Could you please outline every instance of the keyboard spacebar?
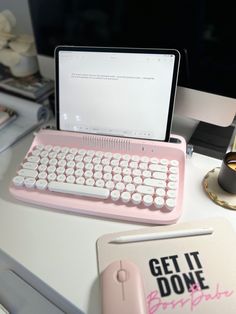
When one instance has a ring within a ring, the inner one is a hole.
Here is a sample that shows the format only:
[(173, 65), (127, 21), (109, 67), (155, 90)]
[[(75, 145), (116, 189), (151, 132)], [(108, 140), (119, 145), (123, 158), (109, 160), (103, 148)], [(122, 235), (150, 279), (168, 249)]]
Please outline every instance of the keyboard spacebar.
[(82, 196), (97, 198), (103, 199), (107, 199), (109, 196), (110, 192), (108, 189), (90, 186), (79, 185), (75, 184), (66, 183), (54, 181), (50, 181), (48, 185), (48, 189), (51, 191), (56, 192), (70, 194)]

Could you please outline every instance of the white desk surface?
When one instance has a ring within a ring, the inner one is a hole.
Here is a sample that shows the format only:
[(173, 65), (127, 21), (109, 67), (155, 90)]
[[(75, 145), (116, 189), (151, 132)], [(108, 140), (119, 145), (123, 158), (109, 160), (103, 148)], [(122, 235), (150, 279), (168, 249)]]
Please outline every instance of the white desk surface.
[[(8, 189), (11, 179), (14, 175), (18, 165), (25, 155), (33, 139), (33, 135), (29, 134), (10, 149), (0, 154), (0, 248), (10, 255), (77, 306), (87, 314), (100, 314), (100, 298), (96, 254), (96, 240), (103, 234), (130, 230), (144, 227), (144, 225), (132, 224), (65, 213), (25, 204), (14, 199), (9, 193)], [(202, 179), (208, 171), (221, 164), (221, 161), (194, 153), (192, 159), (187, 159), (186, 170), (185, 193), (183, 207), (183, 214), (179, 222), (184, 222), (218, 216), (226, 217), (233, 225), (236, 231), (236, 212), (225, 209), (213, 203), (207, 196), (202, 187)]]

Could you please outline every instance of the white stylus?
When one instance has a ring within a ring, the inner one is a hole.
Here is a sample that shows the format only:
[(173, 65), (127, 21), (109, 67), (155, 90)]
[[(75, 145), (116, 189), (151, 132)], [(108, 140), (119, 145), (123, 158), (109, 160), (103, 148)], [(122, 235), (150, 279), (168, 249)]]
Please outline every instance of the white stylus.
[(148, 241), (157, 240), (168, 239), (184, 237), (190, 237), (204, 235), (212, 234), (213, 232), (213, 228), (200, 228), (198, 229), (181, 230), (166, 232), (160, 232), (143, 234), (139, 234), (123, 236), (118, 237), (110, 241), (109, 243), (126, 243), (137, 242)]

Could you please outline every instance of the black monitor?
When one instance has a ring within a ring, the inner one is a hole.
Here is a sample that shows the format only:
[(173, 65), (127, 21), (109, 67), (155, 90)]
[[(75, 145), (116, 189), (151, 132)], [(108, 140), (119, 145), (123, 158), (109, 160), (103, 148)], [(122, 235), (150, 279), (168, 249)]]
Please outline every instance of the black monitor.
[[(213, 96), (212, 103), (222, 102), (223, 107), (226, 103), (232, 104), (229, 110), (236, 112), (236, 90), (235, 86), (236, 68), (236, 55), (235, 26), (236, 22), (233, 8), (228, 4), (219, 3), (212, 0), (178, 0), (174, 1), (152, 0), (141, 1), (129, 0), (50, 0), (50, 6), (48, 0), (29, 0), (29, 5), (39, 58), (40, 66), (43, 75), (52, 77), (54, 72), (52, 59), (56, 45), (68, 45), (114, 47), (170, 48), (178, 49), (181, 53), (180, 71), (178, 85), (183, 87), (180, 92), (181, 104), (183, 106), (182, 95), (188, 93), (195, 92), (192, 98), (196, 96), (195, 90), (225, 96), (217, 101)], [(194, 118), (194, 106), (191, 110)], [(201, 93), (201, 99), (206, 95)], [(209, 112), (215, 109), (213, 105)], [(216, 123), (221, 118), (218, 116)]]

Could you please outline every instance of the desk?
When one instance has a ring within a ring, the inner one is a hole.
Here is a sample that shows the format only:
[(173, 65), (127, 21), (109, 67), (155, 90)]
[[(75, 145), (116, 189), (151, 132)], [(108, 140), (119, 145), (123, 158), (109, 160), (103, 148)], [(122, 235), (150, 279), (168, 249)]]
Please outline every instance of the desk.
[[(88, 314), (101, 313), (100, 306), (100, 297), (96, 256), (96, 241), (102, 234), (130, 230), (145, 227), (142, 225), (132, 224), (65, 213), (19, 202), (9, 194), (8, 189), (11, 179), (15, 174), (16, 169), (28, 150), (33, 139), (33, 134), (29, 134), (15, 145), (0, 155), (0, 247), (18, 261), (82, 310)], [(179, 222), (183, 222), (217, 216), (229, 218), (236, 231), (236, 212), (225, 209), (213, 203), (204, 192), (201, 183), (204, 176), (211, 169), (222, 164), (219, 160), (193, 153), (193, 157), (186, 162), (186, 174), (185, 193), (183, 207), (183, 214)]]

